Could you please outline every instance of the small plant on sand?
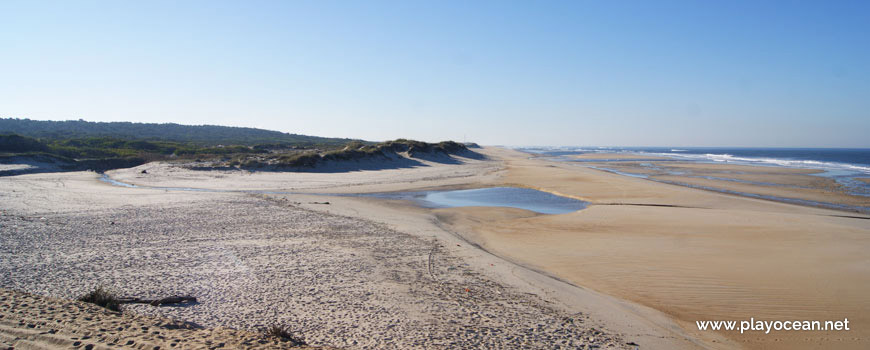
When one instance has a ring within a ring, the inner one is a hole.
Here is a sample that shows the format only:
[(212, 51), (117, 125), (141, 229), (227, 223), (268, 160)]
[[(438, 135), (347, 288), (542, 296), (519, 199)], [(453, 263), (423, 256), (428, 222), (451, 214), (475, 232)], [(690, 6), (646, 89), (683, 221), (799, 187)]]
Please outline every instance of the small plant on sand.
[(102, 286), (98, 286), (96, 289), (78, 298), (79, 301), (95, 304), (111, 310), (120, 312), (120, 300), (112, 293)]
[(305, 341), (300, 338), (295, 337), (289, 330), (282, 326), (278, 325), (273, 325), (265, 330), (266, 335), (273, 337), (279, 338), (283, 341), (287, 341), (291, 342), (294, 346), (298, 346), (307, 345)]

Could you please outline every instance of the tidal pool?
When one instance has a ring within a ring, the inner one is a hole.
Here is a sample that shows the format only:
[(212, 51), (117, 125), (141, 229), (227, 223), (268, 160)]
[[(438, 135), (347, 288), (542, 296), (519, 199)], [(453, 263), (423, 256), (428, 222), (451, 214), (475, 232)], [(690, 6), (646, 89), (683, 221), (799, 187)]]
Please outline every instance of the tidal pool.
[(587, 202), (532, 189), (512, 187), (493, 187), (477, 189), (440, 191), (384, 193), (366, 194), (362, 196), (390, 199), (414, 200), (423, 207), (434, 208), (464, 207), (475, 206), (498, 207), (508, 207), (524, 209), (544, 214), (560, 214), (572, 212), (586, 208)]

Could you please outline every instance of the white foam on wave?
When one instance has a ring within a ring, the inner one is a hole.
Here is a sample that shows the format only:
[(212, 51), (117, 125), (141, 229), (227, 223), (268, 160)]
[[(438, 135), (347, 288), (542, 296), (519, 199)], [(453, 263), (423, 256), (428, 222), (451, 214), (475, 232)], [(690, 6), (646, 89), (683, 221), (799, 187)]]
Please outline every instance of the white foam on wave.
[(686, 159), (724, 163), (729, 163), (753, 165), (766, 165), (787, 167), (794, 168), (803, 168), (840, 171), (862, 172), (860, 173), (870, 174), (870, 167), (845, 163), (810, 160), (801, 160), (777, 158), (736, 157), (730, 154), (691, 154), (669, 153), (650, 153), (655, 155)]
[(846, 163), (811, 160), (800, 160), (783, 158), (751, 157), (740, 157), (725, 153), (712, 153), (702, 154), (682, 153), (689, 151), (682, 149), (670, 149), (670, 152), (647, 152), (609, 147), (541, 146), (539, 147), (515, 147), (524, 151), (534, 153), (542, 153), (556, 151), (587, 153), (618, 153), (659, 156), (698, 161), (752, 165), (780, 166), (793, 168), (816, 169), (831, 171), (845, 171), (870, 175), (870, 166), (865, 166)]

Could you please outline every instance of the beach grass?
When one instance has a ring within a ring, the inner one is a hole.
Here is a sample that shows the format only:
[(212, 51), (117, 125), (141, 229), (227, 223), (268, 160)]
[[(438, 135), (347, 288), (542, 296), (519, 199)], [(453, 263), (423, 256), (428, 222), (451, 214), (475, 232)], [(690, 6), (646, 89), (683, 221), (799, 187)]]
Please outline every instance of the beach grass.
[(92, 291), (76, 299), (79, 301), (90, 303), (106, 308), (110, 310), (120, 312), (120, 300), (110, 291), (102, 286), (98, 286)]
[(268, 336), (275, 337), (280, 339), (284, 341), (292, 342), (296, 346), (308, 345), (305, 341), (293, 335), (291, 331), (285, 327), (280, 325), (273, 325), (265, 329), (264, 333)]

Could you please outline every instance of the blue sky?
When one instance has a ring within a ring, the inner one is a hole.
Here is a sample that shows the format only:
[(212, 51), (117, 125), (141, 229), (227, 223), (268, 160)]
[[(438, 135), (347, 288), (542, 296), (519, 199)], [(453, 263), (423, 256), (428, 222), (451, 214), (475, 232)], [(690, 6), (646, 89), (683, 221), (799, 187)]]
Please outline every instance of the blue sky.
[(304, 134), (383, 140), (402, 137), (433, 141), (448, 139), (508, 145), (870, 147), (870, 2), (825, 1), (574, 1), (560, 2), (456, 1), (273, 1), (99, 1), (5, 1), (0, 1), (0, 116), (32, 119), (161, 122), (250, 126)]

